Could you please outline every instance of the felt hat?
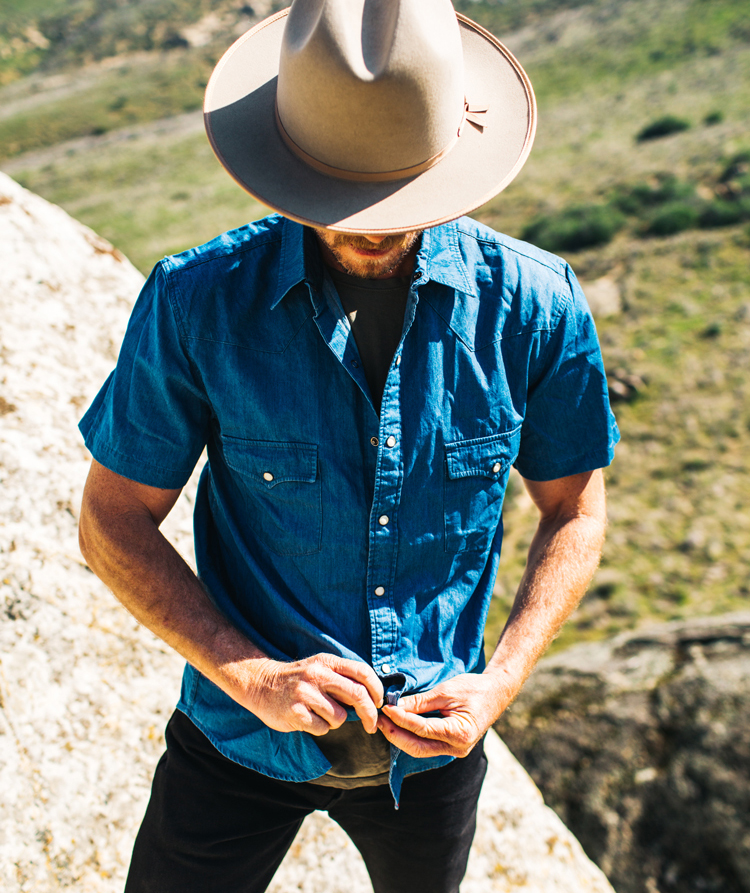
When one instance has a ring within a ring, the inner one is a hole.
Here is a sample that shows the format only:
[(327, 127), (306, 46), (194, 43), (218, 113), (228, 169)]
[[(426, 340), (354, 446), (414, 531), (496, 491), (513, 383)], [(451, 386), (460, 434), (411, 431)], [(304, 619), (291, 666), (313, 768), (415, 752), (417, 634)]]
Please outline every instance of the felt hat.
[(262, 21), (235, 42), (216, 65), (205, 92), (204, 116), (209, 140), (220, 162), (240, 185), (262, 203), (299, 222), (340, 232), (377, 235), (424, 229), (454, 219), (477, 208), (510, 184), (530, 153), (536, 126), (536, 105), (530, 81), (518, 62), (496, 37), (471, 20), (456, 13), (450, 0), (293, 0), (291, 7)]

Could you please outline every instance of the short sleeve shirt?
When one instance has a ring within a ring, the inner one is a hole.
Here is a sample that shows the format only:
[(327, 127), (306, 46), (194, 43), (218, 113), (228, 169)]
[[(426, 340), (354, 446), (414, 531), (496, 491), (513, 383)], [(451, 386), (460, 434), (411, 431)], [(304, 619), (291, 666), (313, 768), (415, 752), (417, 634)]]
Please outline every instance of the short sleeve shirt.
[[(220, 612), (273, 659), (293, 660), (324, 652), (370, 663), (392, 693), (424, 691), (459, 673), (482, 671), (484, 627), (502, 545), (502, 504), (511, 465), (529, 480), (551, 480), (608, 465), (618, 438), (592, 316), (572, 272), (561, 259), (463, 218), (424, 232), (407, 303), (403, 331), (385, 382), (380, 415), (375, 411), (348, 319), (322, 263), (312, 231), (275, 214), (157, 264), (135, 305), (117, 365), (80, 424), (87, 446), (98, 461), (118, 474), (150, 486), (179, 489), (207, 448), (194, 511), (197, 572)], [(320, 777), (331, 767), (309, 734), (274, 732), (188, 665), (179, 706), (227, 757), (276, 778), (303, 781)], [(390, 781), (396, 797), (403, 775), (446, 763), (447, 757), (419, 760), (394, 751)]]

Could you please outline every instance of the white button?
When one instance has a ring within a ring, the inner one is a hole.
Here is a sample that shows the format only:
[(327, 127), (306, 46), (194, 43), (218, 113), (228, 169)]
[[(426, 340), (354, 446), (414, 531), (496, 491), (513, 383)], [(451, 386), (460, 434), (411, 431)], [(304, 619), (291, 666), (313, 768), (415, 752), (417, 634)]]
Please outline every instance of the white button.
[(374, 592), (376, 596), (380, 597), (384, 595), (385, 593), (385, 588), (381, 586), (379, 586), (375, 588)]
[(378, 522), (381, 526), (386, 526), (389, 522), (389, 518), (387, 515), (383, 515), (379, 517)]
[(400, 355), (396, 357), (396, 364), (397, 366), (400, 365), (401, 361), (401, 357)]
[(274, 480), (274, 476), (273, 474), (269, 472), (265, 472), (263, 475), (264, 480), (268, 481), (269, 482)]
[(501, 468), (501, 464), (499, 463), (495, 463), (492, 468), (493, 473), (497, 473), (499, 472)]
[(381, 672), (386, 675), (390, 674), (392, 668), (391, 667), (388, 663), (384, 663), (381, 667)]
[(396, 443), (396, 438), (393, 436), (389, 436), (386, 441), (386, 445), (390, 448), (394, 447)]

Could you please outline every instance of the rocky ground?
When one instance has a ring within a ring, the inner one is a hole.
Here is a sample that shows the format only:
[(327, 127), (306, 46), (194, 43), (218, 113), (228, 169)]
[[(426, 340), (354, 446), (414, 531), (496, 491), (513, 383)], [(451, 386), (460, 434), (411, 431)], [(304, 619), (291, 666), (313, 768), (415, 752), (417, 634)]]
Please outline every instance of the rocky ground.
[(543, 661), (513, 707), (496, 727), (543, 791), (545, 798), (580, 839), (589, 855), (602, 867), (619, 893), (749, 893), (750, 884), (750, 611), (716, 618), (660, 625), (637, 633), (624, 634), (609, 642), (576, 646)]
[[(78, 419), (113, 366), (132, 302), (143, 278), (109, 243), (0, 173), (0, 592), (0, 877), (6, 893), (46, 893), (66, 889), (110, 893), (121, 890), (132, 842), (147, 800), (151, 774), (163, 746), (162, 730), (178, 696), (182, 661), (130, 618), (85, 566), (77, 550), (77, 509), (90, 460), (76, 429)], [(479, 827), (463, 893), (560, 893), (613, 893), (610, 885), (553, 811), (546, 807), (529, 777), (494, 733), (487, 743), (490, 769), (480, 805)], [(273, 893), (363, 893), (370, 889), (360, 858), (341, 831), (321, 813), (309, 818), (274, 882)], [(194, 485), (188, 486), (164, 526), (181, 553), (191, 560), (190, 523)]]

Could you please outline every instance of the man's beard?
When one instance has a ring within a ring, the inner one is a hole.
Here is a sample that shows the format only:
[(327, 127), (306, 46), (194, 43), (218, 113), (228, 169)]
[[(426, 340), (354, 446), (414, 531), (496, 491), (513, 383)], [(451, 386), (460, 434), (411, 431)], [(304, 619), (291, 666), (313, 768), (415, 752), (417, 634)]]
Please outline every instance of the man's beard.
[[(419, 231), (388, 236), (376, 245), (363, 236), (335, 233), (318, 229), (318, 235), (347, 273), (360, 278), (375, 278), (386, 276), (394, 271), (410, 251), (421, 234)], [(346, 247), (383, 252), (398, 249), (386, 258), (374, 257), (370, 259), (361, 256), (353, 257), (346, 254)]]

